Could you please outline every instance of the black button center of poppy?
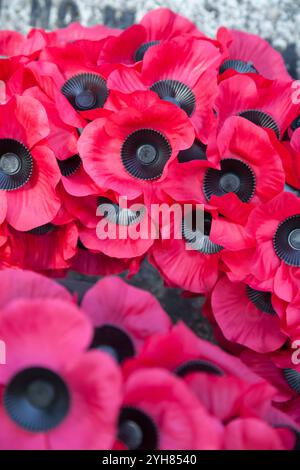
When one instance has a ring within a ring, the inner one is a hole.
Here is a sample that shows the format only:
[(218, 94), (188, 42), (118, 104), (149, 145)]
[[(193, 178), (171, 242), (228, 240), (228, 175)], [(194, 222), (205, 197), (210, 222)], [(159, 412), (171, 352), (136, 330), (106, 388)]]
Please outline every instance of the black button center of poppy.
[(222, 175), (220, 179), (220, 186), (225, 193), (232, 192), (236, 193), (240, 188), (240, 184), (241, 184), (239, 176), (234, 173), (229, 172)]
[(122, 441), (127, 446), (129, 450), (150, 450), (157, 449), (159, 439), (156, 425), (150, 416), (137, 408), (127, 406), (122, 408), (119, 419), (119, 426), (118, 439)]
[(97, 99), (94, 92), (91, 90), (82, 90), (76, 95), (75, 100), (77, 107), (83, 110), (88, 110), (94, 107), (96, 104)]
[(0, 170), (1, 170), (7, 175), (14, 175), (18, 173), (21, 167), (21, 161), (19, 157), (19, 156), (14, 153), (10, 152), (6, 153), (0, 157)]
[(297, 229), (292, 230), (289, 235), (288, 238), (288, 242), (291, 247), (295, 250), (300, 250), (300, 228), (295, 228)]
[(157, 151), (155, 147), (153, 145), (149, 144), (144, 144), (137, 148), (137, 157), (140, 162), (145, 165), (149, 165), (153, 163), (156, 160), (157, 156)]
[(55, 398), (55, 389), (52, 383), (48, 381), (44, 380), (37, 379), (32, 381), (27, 387), (26, 395), (28, 400), (35, 408), (39, 408), (41, 409), (46, 408), (52, 403)]
[(170, 96), (166, 96), (162, 99), (165, 99), (163, 100), (171, 103), (175, 105), (180, 108), (181, 108), (181, 104), (180, 103), (175, 97)]
[(107, 324), (99, 327), (95, 328), (94, 332), (94, 336), (90, 348), (93, 349), (99, 349), (104, 351), (108, 353), (120, 363), (126, 359), (135, 356), (135, 349), (133, 343), (131, 339), (125, 332), (118, 328), (112, 325)]
[(68, 413), (70, 405), (70, 398), (69, 391), (65, 383), (59, 375), (49, 369), (38, 367), (34, 367), (23, 370), (15, 375), (5, 388), (4, 395), (4, 406), (6, 411), (12, 420), (19, 426), (28, 431), (35, 432), (45, 432), (55, 428), (63, 421)]

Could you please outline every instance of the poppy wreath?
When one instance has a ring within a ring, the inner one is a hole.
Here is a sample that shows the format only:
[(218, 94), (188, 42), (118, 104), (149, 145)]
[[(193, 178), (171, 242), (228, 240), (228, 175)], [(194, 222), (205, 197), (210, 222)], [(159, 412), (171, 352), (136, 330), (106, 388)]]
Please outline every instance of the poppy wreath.
[[(8, 281), (6, 290), (17, 299), (6, 298), (0, 318), (0, 333), (14, 351), (12, 332), (20, 335), (29, 352), (20, 365), (18, 349), (0, 383), (3, 393), (1, 413), (6, 424), (0, 438), (0, 447), (46, 448), (169, 449), (289, 449), (299, 446), (300, 406), (300, 167), (300, 85), (289, 75), (281, 55), (257, 35), (220, 27), (215, 38), (206, 37), (191, 21), (162, 7), (146, 14), (140, 22), (122, 31), (99, 25), (89, 28), (76, 23), (52, 32), (34, 29), (26, 36), (12, 31), (0, 31), (0, 269), (0, 296), (6, 296), (5, 276), (20, 276), (20, 283), (34, 282), (38, 274), (43, 295), (38, 295), (33, 287), (13, 291)], [(183, 323), (174, 326), (151, 295), (132, 290), (116, 277), (104, 278), (84, 296), (80, 309), (63, 289), (48, 278), (64, 276), (71, 270), (90, 275), (136, 274), (145, 258), (158, 270), (167, 287), (179, 287), (185, 295), (205, 297), (202, 311), (211, 324), (221, 349), (197, 338)], [(23, 400), (46, 400), (46, 409), (53, 394), (62, 400), (50, 411), (52, 422), (47, 414), (24, 414)], [(153, 217), (153, 206), (179, 210), (180, 218)], [(40, 340), (49, 345), (35, 370), (30, 370)], [(91, 369), (86, 385), (78, 382), (81, 366)], [(110, 402), (94, 404), (88, 395), (113, 397)], [(33, 382), (32, 395), (23, 398), (18, 394)], [(67, 351), (74, 360), (72, 367), (63, 361)], [(86, 415), (86, 427), (78, 427), (82, 413)], [(205, 434), (196, 424), (205, 419)], [(99, 390), (98, 375), (107, 389)], [(175, 412), (179, 423), (171, 427)], [(44, 332), (43, 322), (53, 326)], [(52, 342), (59, 342), (53, 354)], [(70, 404), (79, 401), (75, 411)], [(33, 331), (41, 331), (36, 340)]]

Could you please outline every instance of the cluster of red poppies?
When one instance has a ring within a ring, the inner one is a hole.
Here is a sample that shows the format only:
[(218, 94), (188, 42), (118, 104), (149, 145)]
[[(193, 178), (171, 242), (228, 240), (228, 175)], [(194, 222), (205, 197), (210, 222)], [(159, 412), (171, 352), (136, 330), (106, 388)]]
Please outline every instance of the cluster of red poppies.
[[(214, 326), (216, 335), (223, 346), (243, 359), (253, 370), (269, 380), (277, 391), (272, 401), (300, 424), (300, 355), (298, 351), (300, 342), (300, 86), (287, 73), (282, 57), (264, 40), (248, 33), (220, 28), (215, 39), (208, 38), (188, 20), (166, 9), (159, 9), (147, 14), (139, 23), (122, 31), (100, 26), (86, 28), (76, 24), (52, 33), (34, 29), (25, 37), (15, 32), (0, 32), (0, 265), (25, 268), (57, 276), (71, 269), (90, 274), (135, 273), (146, 256), (162, 275), (167, 285), (179, 287), (190, 293), (206, 295), (205, 311)], [(245, 422), (230, 421), (231, 414), (221, 399), (212, 404), (218, 389), (232, 394), (234, 390), (244, 391), (244, 385), (236, 385), (243, 377), (216, 377), (214, 373), (203, 389), (218, 380), (219, 385), (201, 398), (214, 416), (233, 429), (228, 448), (250, 432)], [(168, 417), (167, 404), (178, 399), (171, 391), (178, 378), (156, 369), (128, 377), (128, 395), (133, 404), (141, 397), (132, 387), (141, 390), (150, 414), (153, 408), (145, 399), (154, 400), (161, 373), (170, 383), (160, 397), (161, 406)], [(179, 439), (178, 428), (160, 417), (158, 425), (172, 433), (161, 446), (176, 445), (205, 447), (202, 434), (194, 431)], [(151, 209), (155, 206), (189, 208), (190, 212), (182, 211), (180, 223), (153, 219)], [(178, 334), (181, 340), (193, 335), (182, 326), (149, 340), (148, 347), (160, 340), (169, 352), (173, 336)], [(193, 417), (186, 414), (187, 402), (194, 403), (188, 391), (180, 392), (184, 410), (184, 422), (194, 430)], [(155, 432), (150, 416), (145, 426), (152, 429), (152, 439), (164, 438), (164, 431)], [(166, 355), (166, 369), (177, 366), (178, 348), (175, 359)], [(134, 326), (145, 331), (156, 322), (152, 319)], [(98, 236), (99, 221), (104, 223), (109, 237)], [(251, 399), (247, 407), (261, 411), (261, 403)], [(193, 339), (202, 351), (211, 347)], [(277, 430), (267, 434), (278, 443)], [(161, 366), (163, 359), (160, 355), (152, 362)], [(238, 417), (242, 413), (234, 400), (234, 409)], [(119, 202), (127, 197), (131, 208)], [(262, 435), (266, 422), (260, 422)], [(262, 436), (255, 426), (255, 436)], [(122, 235), (125, 226), (127, 237)]]
[(128, 285), (118, 277), (106, 277), (87, 291), (79, 308), (71, 294), (63, 287), (48, 278), (32, 272), (8, 269), (0, 272), (0, 336), (6, 347), (6, 365), (0, 365), (0, 421), (0, 449), (213, 449), (291, 449), (297, 445), (299, 428), (288, 416), (275, 408), (271, 402), (277, 392), (268, 382), (254, 373), (238, 359), (195, 336), (183, 323), (173, 326), (155, 298), (148, 293)]

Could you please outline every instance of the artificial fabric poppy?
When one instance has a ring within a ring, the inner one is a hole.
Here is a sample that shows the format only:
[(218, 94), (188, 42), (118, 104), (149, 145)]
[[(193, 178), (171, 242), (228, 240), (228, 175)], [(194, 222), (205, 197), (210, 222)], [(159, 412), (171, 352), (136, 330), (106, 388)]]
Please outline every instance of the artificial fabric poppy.
[(286, 336), (281, 330), (279, 317), (274, 308), (272, 302), (272, 296), (271, 292), (257, 290), (242, 282), (231, 282), (227, 276), (223, 276), (217, 283), (213, 290), (211, 299), (213, 315), (224, 335), (229, 341), (243, 345), (258, 352), (265, 353), (278, 349), (286, 342)]
[(158, 8), (153, 11), (146, 13), (139, 23), (128, 28), (124, 31), (114, 37), (108, 37), (101, 47), (98, 62), (99, 64), (106, 63), (134, 64), (136, 62), (143, 60), (145, 53), (151, 47), (161, 42), (169, 40), (176, 37), (189, 36), (204, 36), (193, 23), (186, 18), (166, 8)]
[(125, 66), (121, 67), (111, 73), (108, 80), (109, 89), (120, 91), (124, 93), (131, 93), (137, 90), (145, 90), (149, 89), (155, 92), (161, 99), (172, 103), (184, 111), (194, 126), (197, 137), (205, 144), (216, 120), (213, 110), (214, 102), (218, 92), (216, 78), (216, 71), (222, 58), (218, 49), (211, 43), (202, 39), (190, 38), (178, 38), (173, 40), (167, 41), (152, 47), (146, 53), (142, 65), (141, 72)]
[(265, 40), (257, 35), (242, 31), (220, 27), (217, 33), (217, 38), (227, 52), (228, 56), (221, 66), (219, 73), (223, 74), (228, 71), (233, 71), (245, 74), (245, 73), (260, 74), (269, 79), (278, 79), (284, 81), (290, 81), (291, 77), (287, 71), (282, 55), (277, 51)]
[(6, 221), (17, 230), (26, 231), (51, 222), (59, 210), (61, 204), (55, 190), (60, 178), (59, 169), (52, 151), (43, 141), (49, 133), (49, 126), (45, 108), (34, 98), (22, 96), (16, 96), (6, 103), (0, 106), (0, 199), (1, 213), (6, 213)]
[[(123, 99), (120, 97), (120, 110), (109, 114), (105, 112), (104, 117), (95, 120), (86, 126), (78, 141), (78, 150), (85, 170), (98, 186), (115, 192), (130, 199), (134, 199), (143, 195), (146, 203), (157, 200), (159, 196), (159, 191), (163, 189), (163, 182), (168, 174), (168, 168), (176, 157), (179, 151), (190, 147), (194, 140), (194, 131), (185, 113), (169, 103), (162, 101), (153, 92), (138, 92), (129, 96), (127, 108), (123, 108)], [(111, 155), (109, 160), (107, 154)]]
[(20, 299), (10, 303), (1, 310), (0, 333), (9, 351), (6, 365), (0, 370), (1, 398), (0, 414), (1, 418), (0, 445), (1, 449), (23, 449), (32, 450), (55, 449), (109, 449), (112, 445), (116, 430), (116, 422), (121, 399), (120, 374), (113, 360), (99, 351), (84, 352), (91, 340), (92, 328), (86, 317), (73, 303), (61, 300), (47, 299), (24, 300)]
[(90, 347), (109, 352), (120, 362), (137, 354), (146, 340), (154, 334), (159, 332), (164, 333), (170, 330), (171, 325), (171, 321), (158, 302), (151, 294), (136, 287), (130, 286), (118, 277), (106, 277), (94, 285), (84, 296), (81, 306), (88, 316), (94, 326), (94, 336)]

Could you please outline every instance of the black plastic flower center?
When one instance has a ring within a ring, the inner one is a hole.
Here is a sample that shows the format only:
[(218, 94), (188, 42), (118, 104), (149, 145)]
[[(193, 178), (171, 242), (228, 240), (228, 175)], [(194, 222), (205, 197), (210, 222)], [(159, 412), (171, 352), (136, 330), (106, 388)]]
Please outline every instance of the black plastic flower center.
[(55, 428), (63, 421), (68, 413), (70, 405), (70, 395), (67, 386), (60, 376), (46, 368), (35, 367), (26, 369), (16, 374), (6, 387), (4, 393), (4, 406), (11, 419), (18, 425), (24, 429), (31, 432), (45, 432)]
[(242, 202), (249, 202), (253, 196), (255, 191), (256, 183), (255, 175), (250, 166), (240, 160), (232, 158), (221, 160), (221, 170), (209, 168), (204, 177), (203, 191), (208, 201), (212, 195), (220, 196), (232, 192), (236, 194)]
[(90, 348), (103, 350), (109, 353), (120, 363), (126, 359), (135, 356), (135, 349), (132, 341), (130, 337), (122, 330), (112, 325), (107, 324), (99, 327), (96, 327), (94, 331), (94, 336)]
[(300, 395), (300, 374), (297, 370), (289, 368), (285, 368), (287, 369), (283, 369), (283, 375), (286, 381), (291, 388), (299, 395)]
[(141, 129), (130, 134), (122, 145), (121, 156), (123, 164), (128, 173), (129, 173), (136, 178), (144, 180), (153, 180), (159, 178), (162, 174), (165, 166), (171, 155), (172, 150), (168, 140), (160, 132), (150, 129)]
[(288, 265), (293, 266), (300, 267), (300, 215), (297, 215), (289, 217), (279, 224), (274, 236), (273, 241), (273, 246), (276, 253), (278, 257), (282, 260)]
[(19, 189), (27, 183), (32, 175), (33, 167), (33, 159), (28, 149), (21, 143), (13, 139), (0, 139), (0, 190), (10, 191)]
[(256, 290), (247, 285), (246, 288), (246, 293), (250, 301), (254, 304), (257, 309), (265, 313), (273, 315), (277, 315), (272, 305), (271, 300), (271, 292), (262, 291)]
[(145, 54), (149, 48), (160, 43), (161, 42), (157, 40), (155, 41), (150, 41), (141, 45), (136, 51), (134, 55), (134, 59), (136, 63), (137, 62), (143, 60)]
[(30, 230), (25, 233), (27, 233), (40, 236), (45, 235), (55, 230), (55, 225), (51, 223), (48, 223)]
[(207, 212), (203, 212), (199, 210), (194, 210), (184, 216), (182, 222), (182, 235), (185, 241), (187, 242), (189, 249), (197, 251), (204, 254), (215, 254), (221, 251), (223, 247), (211, 241), (209, 237), (211, 228), (212, 219), (211, 215)]
[(242, 60), (240, 60), (229, 59), (224, 61), (219, 70), (220, 75), (221, 74), (225, 72), (225, 71), (231, 69), (235, 70), (235, 71), (243, 74), (248, 73), (258, 73), (257, 69), (254, 66), (251, 62), (247, 62)]
[(224, 375), (223, 371), (217, 366), (207, 361), (201, 360), (192, 360), (183, 364), (176, 368), (175, 373), (180, 377), (184, 377), (191, 373), (206, 373), (220, 376)]
[(294, 119), (294, 120), (291, 125), (291, 129), (294, 131), (300, 127), (300, 115), (298, 116)]
[(145, 215), (146, 208), (142, 205), (140, 209), (135, 211), (128, 208), (123, 208), (109, 199), (105, 197), (98, 197), (98, 207), (101, 213), (109, 222), (117, 225), (126, 226), (137, 224), (143, 220)]
[(82, 162), (80, 156), (76, 154), (65, 160), (57, 160), (61, 173), (64, 177), (69, 177), (76, 173), (80, 167)]
[(279, 127), (273, 118), (268, 114), (260, 110), (254, 109), (250, 109), (252, 110), (247, 110), (239, 113), (239, 117), (240, 116), (252, 122), (258, 126), (264, 128), (268, 128), (273, 130), (278, 138), (279, 140), (280, 136), (280, 131)]
[(107, 88), (106, 81), (99, 75), (92, 73), (84, 73), (75, 75), (65, 82), (61, 90), (63, 94), (68, 100), (75, 110), (82, 111), (97, 108), (102, 108), (107, 99), (109, 92)]
[(170, 80), (161, 80), (153, 84), (150, 89), (158, 94), (160, 98), (166, 101), (172, 102), (185, 111), (188, 116), (191, 116), (194, 111), (196, 102), (195, 96), (192, 90), (188, 86), (181, 82), (176, 80)]
[(129, 450), (153, 450), (158, 448), (159, 442), (159, 436), (156, 424), (150, 416), (137, 408), (127, 406), (122, 408), (119, 418), (119, 424), (118, 439), (124, 443)]
[(196, 138), (193, 144), (189, 149), (183, 150), (178, 153), (178, 162), (183, 163), (195, 160), (207, 160), (206, 153), (206, 146), (201, 142), (197, 139)]

